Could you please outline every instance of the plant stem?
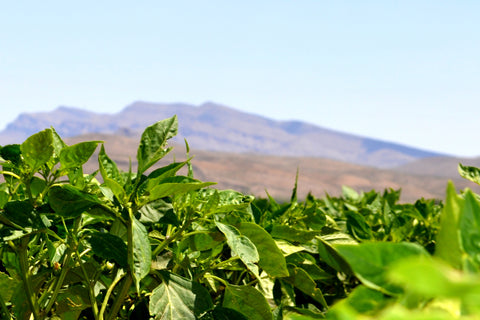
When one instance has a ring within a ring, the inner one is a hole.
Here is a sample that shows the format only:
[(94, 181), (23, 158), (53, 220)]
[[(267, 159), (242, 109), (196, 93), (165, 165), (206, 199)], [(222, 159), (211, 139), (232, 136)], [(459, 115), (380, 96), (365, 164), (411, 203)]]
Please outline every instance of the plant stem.
[(118, 284), (125, 274), (125, 272), (121, 269), (119, 269), (115, 278), (111, 284), (110, 285), (105, 295), (103, 303), (99, 312), (99, 320), (103, 320), (105, 311), (108, 304), (109, 299), (113, 290), (117, 284)]
[(27, 250), (28, 248), (29, 236), (26, 236), (21, 239), (21, 243), (18, 247), (18, 251), (17, 252), (21, 271), (21, 275), (25, 291), (26, 291), (27, 301), (32, 313), (35, 320), (40, 319), (40, 313), (37, 298), (36, 300), (36, 295), (33, 289), (30, 277), (30, 273), (28, 265), (28, 254)]
[(132, 283), (132, 277), (130, 273), (130, 271), (126, 276), (120, 291), (117, 296), (111, 310), (109, 316), (105, 319), (108, 320), (112, 320), (116, 318), (116, 316), (120, 309), (123, 305), (126, 295), (127, 295)]
[(64, 260), (62, 264), (63, 266), (60, 274), (56, 281), (55, 286), (55, 287), (48, 303), (45, 309), (45, 314), (48, 314), (51, 309), (56, 301), (56, 297), (57, 297), (63, 284), (65, 278), (70, 268), (69, 266), (71, 258), (71, 252), (68, 252), (66, 255)]
[(0, 294), (0, 317), (1, 319), (10, 320), (12, 319), (8, 309), (3, 299)]

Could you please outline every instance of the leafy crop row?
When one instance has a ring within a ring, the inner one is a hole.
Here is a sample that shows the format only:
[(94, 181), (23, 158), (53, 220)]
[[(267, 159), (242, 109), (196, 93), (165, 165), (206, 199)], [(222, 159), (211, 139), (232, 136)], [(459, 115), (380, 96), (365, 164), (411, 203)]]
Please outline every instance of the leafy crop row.
[[(399, 204), (399, 191), (391, 190), (358, 193), (346, 186), (341, 197), (316, 198), (312, 195), (298, 202), (295, 185), (290, 203), (277, 203), (273, 198), (257, 199), (233, 190), (218, 190), (211, 187), (214, 183), (195, 180), (190, 159), (162, 166), (158, 163), (171, 149), (166, 142), (177, 134), (177, 117), (156, 122), (144, 131), (137, 152), (137, 168), (124, 173), (109, 157), (101, 141), (89, 141), (67, 146), (53, 128), (34, 134), (21, 144), (3, 146), (0, 150), (3, 179), (0, 188), (0, 312), (3, 319), (291, 319), (441, 319), (480, 317), (480, 244), (480, 204), (477, 195), (468, 189), (459, 195), (449, 183), (445, 205), (423, 198), (412, 204)], [(480, 182), (480, 171), (475, 168), (460, 166), (461, 175), (473, 181)], [(83, 165), (97, 152), (99, 170), (90, 174), (83, 173)]]

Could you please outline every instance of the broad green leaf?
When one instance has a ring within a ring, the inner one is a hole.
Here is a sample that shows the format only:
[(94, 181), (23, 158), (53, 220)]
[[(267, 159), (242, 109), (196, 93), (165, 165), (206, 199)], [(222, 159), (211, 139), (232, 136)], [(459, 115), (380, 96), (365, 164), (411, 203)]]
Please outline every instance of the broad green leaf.
[(352, 211), (348, 211), (344, 213), (347, 218), (347, 228), (350, 234), (351, 234), (356, 238), (360, 240), (368, 240), (373, 239), (372, 231), (370, 227), (365, 220), (364, 216), (357, 212)]
[(457, 195), (455, 188), (452, 182), (449, 182), (447, 188), (447, 192), (445, 204), (440, 219), (440, 229), (436, 237), (435, 255), (449, 264), (454, 268), (461, 269), (462, 265), (462, 255), (463, 255), (460, 242), (459, 231), (459, 219), (464, 206), (464, 199)]
[(213, 310), (208, 313), (200, 318), (202, 320), (249, 320), (246, 316), (241, 313), (237, 311), (232, 309), (219, 306), (216, 306)]
[(111, 190), (120, 203), (125, 204), (128, 202), (128, 201), (125, 190), (121, 184), (115, 180), (107, 177), (108, 178), (104, 178), (104, 182), (107, 187)]
[(88, 289), (83, 286), (76, 285), (68, 288), (68, 291), (63, 292), (58, 295), (56, 305), (56, 312), (62, 320), (77, 320), (81, 312), (85, 309), (91, 306), (89, 297), (88, 293)]
[(323, 307), (328, 308), (328, 306), (326, 302), (322, 292), (317, 286), (314, 280), (310, 277), (306, 271), (301, 268), (294, 266), (289, 266), (289, 276), (281, 280), (288, 282), (300, 290), (304, 293), (311, 297), (316, 301), (320, 303)]
[(315, 236), (320, 234), (320, 231), (311, 231), (297, 228), (285, 225), (281, 225), (275, 224), (272, 229), (271, 236), (274, 238), (287, 240), (294, 243), (305, 243), (313, 239)]
[(29, 165), (31, 171), (34, 172), (47, 162), (53, 155), (54, 151), (52, 133), (51, 129), (46, 129), (33, 135), (28, 138), (22, 143), (20, 147), (23, 159), (26, 164)]
[(133, 237), (132, 241), (133, 251), (133, 257), (128, 257), (131, 259), (133, 258), (132, 264), (130, 264), (133, 271), (134, 281), (136, 285), (137, 291), (139, 291), (140, 282), (143, 278), (149, 274), (151, 265), (151, 259), (152, 253), (148, 233), (144, 225), (133, 216), (131, 216), (132, 221), (132, 233)]
[(87, 240), (90, 244), (94, 253), (98, 256), (105, 259), (109, 260), (113, 260), (117, 262), (120, 267), (124, 268), (128, 266), (127, 251), (127, 246), (123, 240), (116, 236), (108, 233), (98, 232), (93, 232)]
[(464, 178), (469, 180), (475, 183), (480, 184), (480, 169), (475, 167), (469, 166), (465, 166), (460, 163), (458, 165), (458, 171), (460, 175)]
[(401, 288), (391, 282), (387, 277), (388, 269), (395, 263), (403, 259), (414, 256), (429, 256), (424, 248), (417, 244), (404, 242), (399, 243), (383, 242), (377, 242), (375, 243), (364, 243), (357, 245), (337, 245), (335, 248), (349, 264), (357, 278), (365, 285), (369, 287), (383, 292), (389, 294), (398, 294), (402, 292)]
[(176, 114), (175, 116), (158, 122), (146, 128), (142, 135), (137, 153), (138, 167), (138, 174), (139, 176), (168, 153), (172, 148), (166, 148), (167, 140), (175, 136), (178, 130), (178, 122)]
[(157, 169), (151, 172), (148, 176), (148, 178), (144, 184), (145, 185), (147, 190), (151, 190), (154, 186), (162, 182), (163, 179), (174, 177), (179, 170), (183, 167), (184, 167), (187, 162), (187, 161), (183, 162), (175, 162), (163, 167)]
[(81, 142), (77, 144), (70, 146), (65, 147), (61, 150), (60, 155), (60, 159), (61, 169), (68, 169), (80, 167), (88, 161), (96, 149), (98, 145), (102, 141), (89, 141), (87, 142)]
[(35, 214), (33, 205), (28, 201), (20, 201), (11, 201), (6, 203), (4, 210), (3, 216), (14, 223), (24, 228), (31, 227), (35, 226), (40, 227), (39, 223), (37, 215)]
[(388, 274), (389, 278), (395, 282), (408, 290), (429, 298), (437, 297), (464, 298), (470, 295), (480, 296), (480, 278), (476, 275), (464, 273), (449, 266), (440, 260), (438, 261), (424, 257), (413, 257), (400, 261), (392, 266)]
[(249, 238), (241, 234), (239, 230), (232, 226), (221, 223), (216, 221), (215, 223), (218, 228), (225, 236), (227, 240), (227, 243), (232, 251), (232, 255), (238, 256), (247, 267), (251, 271), (258, 277), (259, 276), (259, 272), (257, 264), (259, 261), (259, 254), (256, 247)]
[(368, 315), (368, 314), (372, 314), (372, 315), (381, 310), (389, 303), (393, 300), (393, 299), (376, 290), (374, 290), (363, 285), (359, 285), (352, 291), (344, 301), (357, 312)]
[(10, 161), (13, 165), (18, 166), (21, 162), (21, 146), (18, 144), (10, 144), (12, 145), (7, 145), (2, 147), (0, 150), (0, 155), (2, 159), (6, 161)]
[(222, 307), (229, 308), (235, 310), (243, 314), (250, 320), (273, 320), (273, 316), (269, 305), (264, 295), (252, 286), (242, 286), (228, 285), (225, 290), (225, 291)]
[(207, 290), (199, 284), (177, 275), (166, 271), (159, 271), (163, 280), (161, 284), (153, 290), (150, 298), (149, 309), (150, 315), (155, 319), (169, 320), (186, 319), (195, 319), (207, 311), (213, 308), (213, 303)]
[(177, 176), (173, 177), (167, 178), (161, 182), (150, 190), (145, 190), (149, 194), (146, 200), (141, 202), (141, 203), (154, 201), (165, 197), (170, 196), (181, 193), (185, 193), (196, 190), (215, 184), (216, 183), (210, 182), (203, 182), (190, 178), (182, 176)]
[(139, 221), (143, 223), (163, 223), (170, 224), (178, 226), (180, 223), (178, 219), (173, 210), (172, 204), (161, 199), (145, 204), (139, 211), (140, 215)]
[(360, 199), (360, 195), (353, 189), (347, 186), (342, 186), (342, 195), (348, 200), (352, 200), (357, 201)]
[(289, 275), (284, 255), (277, 246), (270, 234), (257, 224), (245, 222), (240, 224), (238, 228), (242, 235), (244, 235), (254, 243), (259, 255), (259, 260), (258, 265), (272, 277), (285, 277)]
[(19, 280), (9, 276), (5, 273), (4, 272), (0, 272), (0, 298), (2, 298), (4, 302), (5, 301), (10, 301), (15, 291), (16, 286), (20, 284)]
[(459, 218), (460, 238), (461, 247), (468, 256), (464, 258), (468, 264), (472, 265), (471, 269), (475, 270), (476, 272), (480, 271), (480, 205), (472, 192), (467, 189), (464, 194), (464, 204), (462, 212)]
[(83, 212), (93, 207), (94, 206), (102, 203), (96, 196), (86, 193), (72, 186), (68, 185), (64, 185), (62, 186), (55, 186), (50, 189), (48, 193), (49, 203), (53, 210), (58, 214), (65, 217), (77, 217)]
[(115, 162), (109, 158), (105, 151), (104, 145), (102, 143), (100, 151), (98, 155), (98, 159), (100, 172), (104, 181), (108, 179), (114, 180), (116, 182), (121, 185), (125, 183), (122, 175)]
[(216, 247), (220, 244), (225, 240), (222, 233), (218, 232), (206, 232), (202, 233), (198, 233), (194, 234), (189, 237), (189, 243), (192, 250), (197, 251), (204, 251), (209, 250)]

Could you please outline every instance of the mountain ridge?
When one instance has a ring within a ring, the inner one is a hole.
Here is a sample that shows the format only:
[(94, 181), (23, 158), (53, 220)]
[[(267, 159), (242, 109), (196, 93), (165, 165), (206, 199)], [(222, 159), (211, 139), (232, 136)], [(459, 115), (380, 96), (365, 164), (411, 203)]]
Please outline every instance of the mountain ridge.
[(230, 107), (212, 102), (207, 102), (197, 106), (185, 103), (158, 103), (137, 101), (128, 105), (119, 112), (110, 114), (106, 113), (97, 113), (77, 108), (61, 106), (51, 112), (29, 113), (22, 113), (0, 133), (0, 144), (20, 143), (30, 135), (51, 126), (63, 137), (72, 137), (89, 133), (102, 133), (134, 136), (139, 135), (148, 125), (176, 114), (179, 120), (179, 133), (175, 141), (186, 139), (193, 148), (202, 150), (244, 153), (250, 152), (268, 155), (308, 157), (321, 157), (369, 166), (384, 168), (399, 166), (426, 157), (444, 156), (440, 153), (419, 149), (401, 144), (365, 137), (322, 127), (306, 122), (297, 120), (279, 121), (262, 116), (237, 110)]

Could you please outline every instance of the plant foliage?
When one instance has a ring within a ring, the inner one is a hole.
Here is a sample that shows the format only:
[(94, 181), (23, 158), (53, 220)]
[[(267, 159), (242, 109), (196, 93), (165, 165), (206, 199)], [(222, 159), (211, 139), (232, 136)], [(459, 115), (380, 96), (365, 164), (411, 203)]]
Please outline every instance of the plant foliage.
[[(214, 183), (195, 180), (190, 159), (161, 166), (160, 161), (171, 149), (167, 143), (179, 130), (176, 116), (156, 123), (145, 129), (138, 146), (136, 170), (122, 171), (108, 155), (102, 141), (89, 141), (68, 146), (52, 127), (36, 133), (19, 145), (7, 145), (0, 148), (2, 182), (0, 188), (0, 318), (9, 319), (270, 319), (468, 319), (480, 317), (478, 302), (480, 295), (480, 204), (477, 195), (468, 189), (459, 195), (452, 184), (448, 184), (445, 205), (433, 200), (420, 199), (412, 204), (399, 203), (400, 192), (395, 190), (359, 192), (345, 186), (342, 196), (317, 198), (309, 194), (304, 201), (298, 201), (295, 184), (290, 203), (279, 203), (269, 196), (260, 200), (233, 190), (220, 190), (213, 188)], [(478, 183), (480, 169), (459, 165), (459, 171), (462, 176)], [(83, 165), (96, 154), (99, 170), (85, 174)]]

